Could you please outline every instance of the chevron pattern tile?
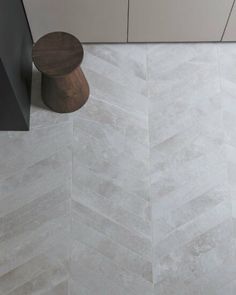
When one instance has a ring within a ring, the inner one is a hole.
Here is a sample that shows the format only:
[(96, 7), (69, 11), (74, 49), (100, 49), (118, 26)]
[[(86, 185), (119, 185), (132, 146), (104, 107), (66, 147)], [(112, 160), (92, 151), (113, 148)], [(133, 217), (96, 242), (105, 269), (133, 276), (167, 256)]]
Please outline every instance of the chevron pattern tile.
[(126, 46), (122, 45), (110, 46), (87, 46), (84, 69), (88, 78), (91, 82), (91, 98), (87, 105), (74, 116), (73, 163), (72, 214), (72, 236), (71, 279), (73, 287), (73, 294), (79, 294), (80, 286), (87, 290), (80, 294), (95, 294), (99, 295), (112, 294), (133, 294), (138, 295), (153, 294), (152, 275), (152, 234), (151, 225), (148, 171), (149, 167), (148, 108), (146, 74), (146, 46)]
[(37, 72), (34, 72), (33, 99), (33, 105), (31, 111), (31, 132), (1, 132), (0, 137), (0, 268), (0, 295), (58, 294), (68, 294), (69, 270), (68, 266), (69, 256), (70, 205), (72, 157), (71, 147), (73, 126), (69, 117), (58, 116), (46, 109), (42, 109), (39, 100), (40, 78)]
[[(150, 89), (150, 111), (149, 115), (150, 129), (150, 187), (152, 203), (153, 243), (153, 262), (154, 294), (199, 295), (218, 294), (220, 288), (228, 283), (235, 271), (232, 258), (232, 207), (228, 183), (226, 156), (225, 126), (223, 120), (223, 111), (222, 106), (224, 98), (222, 90), (217, 45), (182, 45), (168, 46), (164, 45), (148, 47), (148, 66)], [(231, 268), (232, 274), (226, 274)]]
[(72, 114), (57, 114), (48, 110), (40, 100), (40, 74), (34, 70), (34, 77), (30, 132), (0, 132), (0, 295), (188, 295), (236, 295), (236, 96), (236, 46), (232, 44), (130, 44), (126, 45), (86, 45), (83, 69), (90, 83), (91, 96), (87, 104), (80, 110)]

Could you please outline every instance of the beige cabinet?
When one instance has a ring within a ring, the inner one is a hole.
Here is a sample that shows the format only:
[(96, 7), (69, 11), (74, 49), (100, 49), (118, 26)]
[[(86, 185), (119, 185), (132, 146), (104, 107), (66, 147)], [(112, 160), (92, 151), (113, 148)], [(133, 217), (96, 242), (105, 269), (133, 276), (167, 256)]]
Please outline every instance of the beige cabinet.
[(129, 17), (129, 42), (175, 42), (184, 41), (188, 42), (195, 41), (220, 41), (234, 0), (130, 0)]
[[(152, 42), (180, 42), (221, 41), (232, 7), (234, 0), (23, 0), (31, 28), (34, 40), (47, 33), (53, 31), (65, 31), (73, 34), (79, 38), (82, 42), (99, 42), (103, 43), (110, 42)], [(225, 41), (236, 41), (236, 6), (232, 12), (223, 39)]]
[(223, 39), (223, 41), (236, 41), (236, 3), (233, 8), (232, 12), (227, 25)]
[(31, 28), (34, 40), (36, 40), (41, 36), (49, 32), (56, 31), (65, 31), (74, 34), (83, 42), (127, 42), (127, 24), (128, 4), (128, 0), (23, 0)]

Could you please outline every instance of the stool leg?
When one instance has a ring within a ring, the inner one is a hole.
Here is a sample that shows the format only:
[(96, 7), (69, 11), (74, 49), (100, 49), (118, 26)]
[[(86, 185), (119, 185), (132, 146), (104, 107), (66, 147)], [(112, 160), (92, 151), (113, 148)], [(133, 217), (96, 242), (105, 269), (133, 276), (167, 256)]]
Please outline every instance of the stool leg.
[(80, 67), (79, 67), (71, 73), (65, 76), (55, 77), (50, 77), (43, 75), (42, 78), (42, 98), (44, 102), (48, 107), (54, 111), (59, 113), (63, 113), (72, 112), (77, 110), (83, 106), (86, 102), (89, 96), (89, 86), (87, 81)]

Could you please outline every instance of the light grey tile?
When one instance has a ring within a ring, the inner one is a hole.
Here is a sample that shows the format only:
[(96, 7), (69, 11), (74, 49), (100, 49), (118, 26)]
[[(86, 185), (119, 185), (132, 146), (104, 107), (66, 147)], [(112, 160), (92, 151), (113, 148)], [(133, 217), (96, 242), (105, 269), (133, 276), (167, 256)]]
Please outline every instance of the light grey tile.
[(62, 213), (63, 207), (65, 211), (63, 214), (69, 214), (69, 209), (64, 205), (69, 202), (70, 192), (70, 183), (64, 183), (64, 185), (59, 187), (52, 191), (46, 194), (42, 195), (42, 197), (24, 206), (17, 210), (6, 215), (2, 218), (3, 226), (3, 233), (6, 235), (0, 239), (0, 241), (7, 237), (19, 234), (27, 229), (27, 226), (32, 228), (34, 224), (36, 228), (38, 226), (53, 218)]
[[(71, 149), (63, 149), (63, 150), (55, 154), (36, 163), (31, 166), (21, 170), (21, 172), (8, 178), (4, 180), (0, 181), (0, 197), (1, 203), (0, 212), (0, 216), (3, 216), (14, 211), (31, 202), (41, 198), (45, 194), (46, 194), (60, 186), (64, 183), (68, 188), (68, 183), (72, 177), (70, 176), (72, 163), (71, 162)], [(65, 195), (65, 199), (70, 197), (67, 195)]]
[[(145, 77), (143, 78), (139, 78), (134, 69), (133, 76), (130, 72), (130, 70), (125, 70), (123, 69), (118, 65), (116, 66), (110, 62), (101, 57), (96, 54), (96, 51), (88, 51), (86, 55), (85, 60), (83, 66), (84, 71), (85, 69), (85, 73), (88, 70), (96, 71), (96, 73), (113, 80), (132, 91), (135, 93), (140, 93), (146, 95), (147, 93), (147, 85)], [(144, 64), (143, 73), (141, 74), (145, 75), (145, 65)], [(127, 65), (126, 64), (126, 69), (127, 69)]]
[(0, 242), (0, 275), (5, 274), (10, 271), (37, 255), (46, 251), (53, 247), (59, 251), (62, 250), (63, 254), (62, 259), (65, 260), (67, 259), (69, 243), (69, 228), (68, 205), (68, 200), (58, 205), (55, 211), (57, 211), (56, 217), (53, 213), (53, 217), (41, 224), (37, 224), (37, 220), (26, 225), (24, 231), (21, 230), (19, 234), (13, 232), (9, 234)]
[(83, 286), (81, 285), (83, 284), (77, 283), (75, 282), (77, 281), (71, 280), (69, 282), (69, 290), (70, 290), (69, 294), (72, 295), (90, 295), (91, 293), (89, 289), (90, 288), (87, 288)]
[(1, 132), (0, 140), (0, 295), (58, 294), (69, 295), (125, 295), (210, 295), (235, 294), (236, 216), (236, 162), (235, 111), (236, 95), (235, 44), (142, 44), (116, 45), (106, 44), (102, 45), (85, 45), (85, 58), (82, 66), (91, 87), (91, 97), (82, 109), (72, 114), (56, 114), (42, 104), (40, 89), (41, 75), (34, 69), (30, 132)]
[(229, 200), (229, 190), (224, 190), (219, 187), (212, 190), (210, 190), (196, 198), (176, 209), (168, 212), (160, 218), (155, 219), (155, 215), (153, 218), (153, 227), (156, 229), (153, 233), (153, 237), (154, 241), (160, 241), (170, 233), (178, 228), (183, 225), (190, 222), (200, 216), (205, 214), (209, 210), (217, 206), (222, 202)]
[(190, 222), (172, 232), (166, 237), (161, 241), (156, 244), (154, 243), (154, 256), (158, 261), (158, 257), (161, 257), (191, 241), (191, 240), (215, 227), (220, 225), (223, 222), (231, 217), (231, 202), (225, 202), (220, 204), (211, 210), (210, 209), (207, 213), (200, 216), (197, 219)]
[(31, 281), (26, 283), (10, 292), (9, 295), (23, 295), (38, 294), (42, 294), (46, 292), (48, 292), (52, 289), (59, 284), (64, 281), (68, 278), (68, 274), (67, 273), (62, 266), (58, 265), (57, 265), (46, 271), (40, 274), (35, 278)]
[(70, 144), (72, 139), (72, 125), (68, 122), (49, 127), (36, 129), (35, 131), (29, 132), (4, 132), (0, 134), (0, 147), (1, 153), (0, 164), (1, 168), (0, 173), (0, 180), (7, 178), (14, 174), (20, 173), (20, 171), (52, 155), (56, 152), (62, 149)]
[(49, 290), (44, 293), (41, 294), (43, 295), (64, 295), (68, 294), (69, 290), (68, 284), (69, 285), (67, 280), (63, 282), (62, 282), (55, 286), (54, 286)]
[(230, 218), (229, 219), (193, 239), (188, 243), (177, 249), (173, 249), (173, 251), (159, 259), (158, 264), (154, 266), (156, 277), (156, 283), (160, 282), (167, 277), (171, 277), (176, 279), (183, 280), (188, 285), (196, 279), (213, 271), (217, 268), (224, 264), (225, 261), (230, 258), (231, 253), (232, 231), (232, 224)]
[(152, 284), (138, 277), (119, 268), (103, 256), (97, 252), (90, 248), (76, 241), (73, 246), (72, 256), (71, 271), (71, 276), (74, 281), (79, 285), (80, 284), (89, 290), (92, 295), (94, 291), (97, 294), (125, 294), (146, 295), (152, 294)]
[[(227, 97), (226, 92), (222, 92), (222, 87), (224, 83), (219, 65), (219, 53), (218, 46), (213, 44), (187, 44), (171, 45), (149, 45), (148, 50), (148, 83), (150, 90), (149, 122), (150, 144), (150, 168), (153, 234), (154, 257), (153, 261), (154, 283), (158, 277), (158, 282), (155, 286), (154, 294), (179, 294), (183, 295), (196, 294), (215, 294), (217, 288), (213, 288), (213, 278), (210, 274), (221, 267), (225, 269), (224, 262), (233, 259), (231, 251), (232, 239), (232, 229), (231, 225), (232, 211), (231, 193), (228, 181), (230, 177), (225, 146), (227, 137), (226, 129), (231, 131), (234, 137), (234, 130), (229, 127), (232, 123), (225, 124), (223, 110), (231, 110), (233, 103), (232, 97), (227, 99), (228, 105), (224, 106), (224, 97)], [(198, 251), (189, 250), (191, 246), (198, 247)], [(199, 283), (206, 277), (204, 287)], [(217, 285), (223, 287), (223, 280)], [(230, 123), (230, 117), (226, 113), (227, 119)]]
[(129, 113), (137, 116), (142, 118), (147, 115), (147, 97), (141, 93), (135, 92), (124, 86), (111, 78), (101, 75), (94, 70), (86, 69), (86, 75), (89, 81), (95, 81), (91, 86), (91, 94), (98, 99), (106, 102), (122, 109), (123, 109)]
[[(141, 78), (142, 79), (146, 79), (146, 67), (147, 69), (146, 60), (146, 55), (147, 45), (143, 44), (139, 44), (138, 46), (134, 44), (129, 44), (128, 46), (124, 44), (116, 44), (115, 46), (110, 44), (106, 44), (104, 45), (89, 45), (85, 46), (85, 51), (98, 57), (115, 66), (118, 71), (122, 71), (122, 73), (126, 72), (130, 75)], [(85, 52), (85, 65), (88, 58)]]
[[(34, 257), (25, 263), (17, 267), (11, 271), (7, 273), (0, 278), (0, 290), (3, 294), (7, 294), (16, 289), (33, 280), (41, 274), (49, 270), (59, 263), (60, 264), (59, 254), (59, 252), (57, 255), (55, 249), (53, 249)], [(66, 293), (62, 294), (65, 295)]]
[(101, 196), (94, 194), (96, 193), (92, 193), (81, 191), (78, 186), (77, 190), (74, 188), (72, 199), (77, 202), (78, 202), (96, 212), (112, 220), (125, 227), (130, 229), (130, 230), (138, 233), (139, 234), (151, 239), (151, 227), (150, 223), (144, 220), (128, 211), (124, 208), (119, 206), (110, 200)]
[(106, 198), (108, 202), (114, 203), (116, 206), (121, 207), (130, 212), (140, 217), (145, 220), (150, 221), (150, 207), (149, 196), (147, 193), (141, 196), (138, 195), (129, 191), (123, 186), (116, 184), (108, 178), (102, 177), (92, 171), (87, 167), (82, 167), (81, 169), (78, 165), (77, 169), (75, 166), (74, 172), (73, 179), (74, 177), (73, 185), (73, 189), (77, 195), (80, 195), (80, 192), (88, 193), (88, 195), (93, 194)]
[(79, 216), (74, 214), (72, 217), (72, 235), (74, 239), (84, 244), (97, 251), (101, 254), (110, 259), (114, 263), (121, 268), (140, 276), (149, 281), (152, 282), (152, 263), (146, 260), (139, 255), (118, 243), (117, 243), (102, 233), (83, 223)]
[(72, 201), (72, 208), (75, 213), (86, 225), (91, 227), (107, 236), (115, 242), (119, 243), (125, 247), (136, 253), (140, 255), (149, 261), (150, 261), (151, 257), (151, 244), (150, 239), (140, 235), (133, 231), (126, 228), (110, 219), (103, 216), (77, 202)]
[[(75, 136), (76, 136), (73, 148), (74, 174), (75, 172), (74, 180), (78, 169), (78, 170), (83, 169), (84, 166), (89, 168), (92, 172), (97, 174), (101, 177), (108, 179), (118, 185), (123, 187), (128, 191), (132, 193), (139, 194), (140, 196), (147, 195), (148, 187), (147, 164), (147, 149), (140, 144), (134, 145), (129, 144), (129, 140), (125, 137), (110, 131), (110, 134), (95, 124), (81, 123), (81, 129)], [(82, 128), (84, 127), (88, 130), (89, 125), (94, 128), (92, 132), (84, 132)], [(97, 137), (93, 136), (94, 131), (96, 130)]]
[[(141, 118), (131, 114), (124, 110), (120, 108), (114, 106), (106, 102), (101, 101), (96, 99), (96, 97), (92, 96), (90, 98), (83, 108), (78, 112), (73, 113), (75, 136), (77, 131), (79, 133), (80, 127), (81, 119), (95, 123), (99, 126), (112, 134), (114, 131), (118, 132), (124, 136), (128, 139), (133, 142), (138, 142), (148, 147), (149, 142), (148, 133), (148, 120), (147, 116)], [(90, 131), (93, 132), (93, 130)], [(113, 132), (110, 131), (113, 130)]]
[[(73, 147), (74, 153), (74, 183), (81, 187), (82, 184), (79, 178), (83, 177), (83, 182), (86, 182), (86, 177), (87, 173), (94, 176), (100, 183), (104, 183), (104, 189), (102, 193), (108, 195), (105, 191), (105, 183), (108, 188), (111, 186), (116, 188), (117, 192), (125, 191), (130, 194), (139, 195), (147, 200), (147, 183), (148, 177), (147, 173), (148, 165), (148, 143), (147, 120), (138, 120), (132, 116), (127, 119), (127, 114), (116, 108), (103, 103), (99, 105), (104, 107), (106, 111), (103, 117), (104, 110), (97, 109), (99, 103), (95, 100), (91, 107), (91, 112), (82, 113), (82, 118), (87, 120), (81, 120), (80, 117), (74, 120), (74, 143)], [(101, 193), (101, 191), (97, 191), (98, 187), (94, 187), (94, 181), (91, 181), (91, 186), (95, 188), (95, 192)], [(83, 170), (87, 172), (83, 175)], [(97, 108), (93, 111), (94, 106)]]

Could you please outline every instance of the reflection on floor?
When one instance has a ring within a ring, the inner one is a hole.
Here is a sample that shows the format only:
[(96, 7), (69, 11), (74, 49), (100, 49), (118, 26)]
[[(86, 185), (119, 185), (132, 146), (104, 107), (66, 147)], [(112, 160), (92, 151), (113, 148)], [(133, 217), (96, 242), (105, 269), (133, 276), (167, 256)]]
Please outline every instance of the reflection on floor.
[(30, 132), (0, 132), (0, 295), (216, 295), (236, 295), (236, 221), (236, 46), (232, 44), (166, 44), (144, 45), (89, 45), (85, 46), (86, 55), (83, 67), (91, 87), (91, 98), (83, 109), (72, 114), (57, 114), (50, 111), (40, 101), (40, 74), (34, 72), (33, 101)]

